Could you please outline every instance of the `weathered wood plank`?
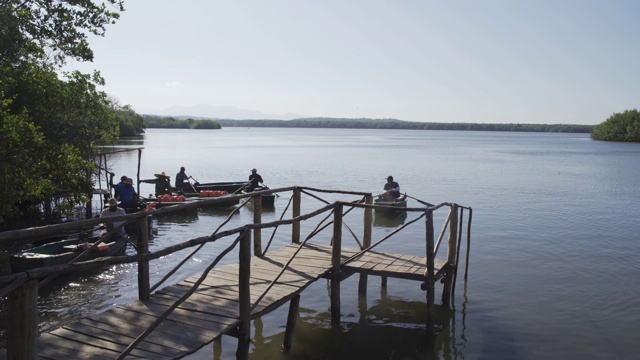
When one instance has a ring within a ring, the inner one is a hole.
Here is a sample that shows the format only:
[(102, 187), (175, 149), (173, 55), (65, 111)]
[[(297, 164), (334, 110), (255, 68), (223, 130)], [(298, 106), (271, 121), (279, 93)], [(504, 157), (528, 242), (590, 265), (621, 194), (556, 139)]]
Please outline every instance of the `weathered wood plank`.
[[(239, 264), (228, 264), (214, 269), (200, 285), (192, 296), (177, 307), (165, 321), (142, 341), (127, 358), (142, 358), (165, 359), (182, 357), (197, 350), (214, 339), (236, 327), (239, 322)], [(129, 304), (117, 306), (103, 313), (62, 327), (40, 337), (39, 356), (44, 359), (113, 359), (194, 285), (199, 275), (158, 290), (145, 302), (137, 301)], [(297, 250), (298, 245), (293, 244), (268, 253), (263, 257), (252, 257), (249, 284), (249, 300), (252, 305), (270, 288), (257, 307), (252, 311), (251, 318), (259, 317), (287, 303), (313, 282), (328, 274), (331, 268), (332, 250), (329, 245), (306, 244), (271, 288), (270, 284)], [(368, 252), (343, 267), (344, 272), (355, 272), (423, 281), (427, 259), (413, 255)], [(355, 254), (358, 249), (342, 249), (340, 258), (343, 262)], [(446, 260), (435, 260), (436, 273), (446, 264)]]

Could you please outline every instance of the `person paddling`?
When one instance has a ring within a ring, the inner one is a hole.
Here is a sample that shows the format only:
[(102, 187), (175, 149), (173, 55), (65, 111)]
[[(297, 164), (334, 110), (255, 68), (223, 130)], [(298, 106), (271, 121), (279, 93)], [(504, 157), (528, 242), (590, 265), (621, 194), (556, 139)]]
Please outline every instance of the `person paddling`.
[(254, 191), (255, 189), (260, 187), (260, 185), (263, 181), (262, 176), (257, 173), (257, 169), (253, 168), (252, 170), (251, 168), (251, 174), (249, 177), (249, 185), (247, 191), (250, 192)]

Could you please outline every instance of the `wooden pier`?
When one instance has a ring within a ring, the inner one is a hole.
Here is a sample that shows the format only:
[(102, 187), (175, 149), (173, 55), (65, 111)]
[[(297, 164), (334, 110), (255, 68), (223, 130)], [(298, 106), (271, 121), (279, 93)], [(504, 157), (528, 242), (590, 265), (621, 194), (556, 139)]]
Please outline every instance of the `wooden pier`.
[[(154, 213), (126, 215), (128, 220), (134, 219), (139, 225), (138, 255), (124, 256), (33, 270), (0, 278), (3, 295), (8, 293), (11, 314), (7, 353), (7, 359), (178, 359), (190, 354), (226, 334), (238, 338), (237, 359), (248, 358), (250, 338), (250, 322), (289, 302), (289, 309), (283, 347), (286, 351), (291, 347), (301, 293), (311, 284), (321, 278), (331, 279), (331, 321), (340, 321), (340, 281), (354, 274), (360, 274), (359, 293), (366, 293), (367, 276), (393, 277), (419, 281), (426, 293), (427, 317), (424, 324), (430, 332), (434, 329), (432, 310), (436, 282), (443, 279), (442, 304), (447, 307), (454, 291), (460, 251), (464, 208), (469, 212), (467, 231), (467, 264), (470, 233), (471, 209), (452, 204), (406, 209), (421, 215), (375, 243), (371, 242), (372, 195), (367, 193), (342, 193), (363, 195), (362, 201), (326, 203), (324, 207), (308, 214), (300, 215), (300, 202), (302, 193), (317, 197), (308, 191), (330, 192), (317, 189), (294, 187), (271, 191), (293, 191), (289, 204), (293, 203), (291, 218), (262, 224), (259, 205), (254, 208), (254, 222), (235, 229), (219, 231), (223, 224), (211, 236), (193, 239), (154, 253), (148, 252), (146, 217)], [(86, 268), (126, 262), (138, 262), (139, 300), (69, 324), (45, 334), (37, 335), (37, 283), (53, 273), (80, 271)], [(148, 262), (170, 253), (236, 235), (235, 239), (207, 268), (202, 274), (165, 287), (149, 285)], [(418, 219), (425, 219), (425, 256), (376, 252), (375, 247)], [(363, 232), (361, 241), (353, 234), (358, 247), (343, 246), (343, 229), (352, 230), (343, 221), (343, 215), (356, 208), (363, 210)], [(262, 229), (291, 225), (291, 244), (276, 250), (268, 251), (269, 243), (262, 249)], [(300, 222), (325, 213), (330, 214), (301, 242)], [(450, 209), (439, 238), (434, 237), (433, 212), (442, 208)], [(436, 259), (436, 253), (448, 227), (446, 259)], [(235, 248), (238, 255), (237, 263), (221, 266), (215, 266)], [(309, 241), (330, 225), (333, 232), (320, 244)], [(260, 193), (251, 195), (255, 204), (260, 204)], [(178, 211), (175, 206), (155, 212)], [(13, 242), (25, 235), (13, 236)]]

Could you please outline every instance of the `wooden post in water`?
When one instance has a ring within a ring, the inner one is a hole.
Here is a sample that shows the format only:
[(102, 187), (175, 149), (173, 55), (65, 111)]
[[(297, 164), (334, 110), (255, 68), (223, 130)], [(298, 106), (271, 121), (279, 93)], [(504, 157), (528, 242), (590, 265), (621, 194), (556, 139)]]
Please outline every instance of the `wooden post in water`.
[(332, 263), (331, 278), (331, 321), (335, 324), (339, 323), (340, 319), (340, 275), (341, 253), (342, 224), (343, 208), (343, 204), (338, 204), (334, 210), (334, 216), (332, 250), (331, 265)]
[[(296, 186), (293, 191), (293, 204), (292, 212), (293, 219), (301, 215), (301, 190)], [(300, 244), (300, 223), (301, 222), (297, 221), (292, 224), (292, 244)]]
[(442, 294), (442, 305), (448, 307), (450, 306), (450, 302), (454, 276), (454, 268), (456, 260), (457, 247), (458, 219), (458, 204), (452, 204), (449, 226), (448, 251), (445, 276), (446, 276)]
[(426, 255), (427, 267), (425, 277), (427, 308), (426, 328), (428, 333), (434, 333), (434, 322), (433, 309), (435, 298), (435, 279), (435, 245), (433, 221), (433, 210), (428, 210), (425, 218), (426, 232)]
[[(252, 198), (253, 203), (254, 219), (254, 224), (261, 224), (262, 195), (257, 195)], [(254, 244), (253, 242), (254, 254), (256, 256), (263, 256), (261, 244), (261, 228), (257, 228), (253, 230), (254, 234)]]
[[(138, 261), (138, 282), (139, 300), (148, 300), (150, 297), (150, 286), (149, 261)], [(145, 254), (149, 252), (149, 215), (136, 219), (137, 230), (138, 234), (137, 249), (137, 254)]]
[(297, 319), (300, 299), (300, 295), (298, 294), (290, 300), (290, 305), (287, 319), (287, 323), (285, 333), (283, 347), (284, 350), (290, 350), (292, 343), (293, 333), (295, 329), (296, 319)]
[[(371, 245), (372, 227), (373, 209), (368, 207), (364, 209), (363, 240), (362, 249), (370, 247)], [(367, 274), (360, 274), (358, 292), (359, 296), (366, 296), (368, 279)], [(373, 196), (369, 194), (365, 196), (365, 204), (369, 205), (373, 204)]]
[(38, 330), (38, 313), (37, 308), (38, 284), (38, 280), (30, 280), (8, 294), (8, 312), (7, 357), (8, 360), (35, 360), (37, 356)]
[(238, 331), (239, 329), (238, 344), (236, 354), (236, 359), (244, 360), (248, 359), (249, 346), (250, 340), (250, 275), (251, 253), (251, 239), (249, 231), (245, 231), (241, 234), (239, 254), (239, 320)]

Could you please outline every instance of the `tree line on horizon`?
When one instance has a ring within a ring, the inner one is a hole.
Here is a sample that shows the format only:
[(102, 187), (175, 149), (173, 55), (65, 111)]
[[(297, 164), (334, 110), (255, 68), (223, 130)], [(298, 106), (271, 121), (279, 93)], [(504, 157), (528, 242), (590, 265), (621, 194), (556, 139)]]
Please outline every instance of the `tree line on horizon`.
[(295, 128), (340, 128), (363, 129), (396, 129), (419, 130), (456, 130), (479, 131), (505, 131), (528, 132), (552, 132), (575, 133), (589, 133), (593, 126), (589, 125), (554, 124), (501, 124), (479, 123), (450, 123), (414, 122), (395, 119), (376, 119), (360, 118), (356, 119), (344, 118), (306, 118), (287, 120), (252, 119), (244, 120), (222, 119), (200, 119), (150, 115), (142, 115), (147, 128), (176, 128), (199, 129), (219, 129), (223, 127), (272, 127)]

